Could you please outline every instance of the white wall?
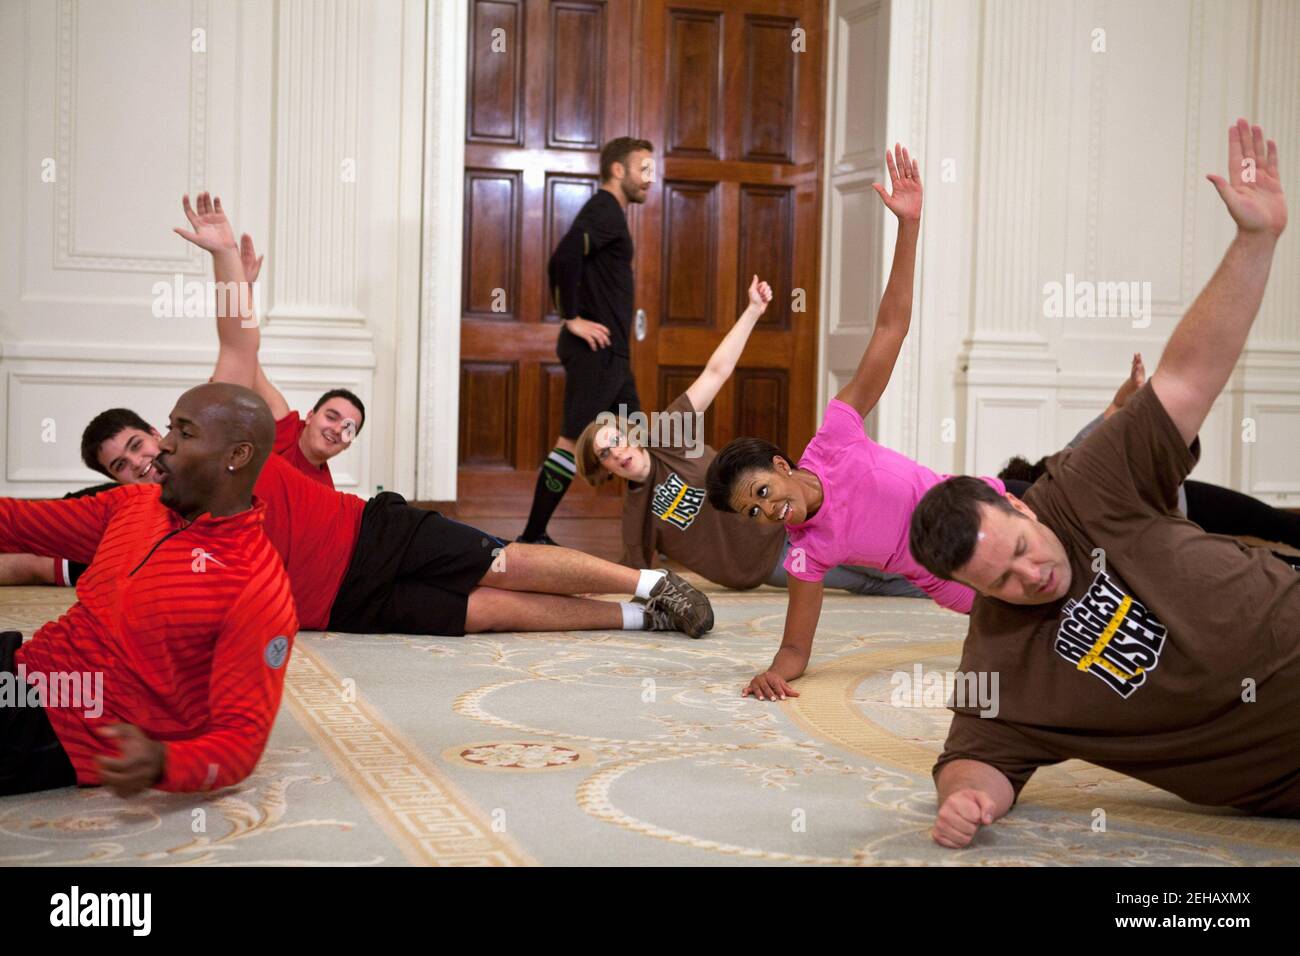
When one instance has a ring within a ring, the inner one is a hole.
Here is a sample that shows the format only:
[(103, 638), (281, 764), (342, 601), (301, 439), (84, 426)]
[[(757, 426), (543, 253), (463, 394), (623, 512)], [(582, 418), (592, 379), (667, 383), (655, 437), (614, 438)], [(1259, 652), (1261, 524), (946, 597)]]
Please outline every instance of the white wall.
[[(927, 191), (912, 334), (873, 424), (878, 438), (940, 470), (991, 473), (1015, 452), (1032, 458), (1056, 450), (1107, 403), (1136, 350), (1153, 370), (1172, 329), (1210, 275), (1232, 235), (1231, 222), (1203, 173), (1225, 169), (1227, 126), (1239, 115), (1259, 119), (1287, 157), (1300, 155), (1300, 4), (1292, 0), (1151, 0), (1139, 4), (1100, 0), (886, 0), (862, 29), (864, 0), (832, 0), (825, 283), (826, 333), (875, 310), (835, 295), (837, 284), (884, 286), (893, 243), (892, 218), (868, 203), (846, 203), (835, 138), (840, 103), (883, 121), (865, 130), (858, 154), (874, 157), (885, 143), (903, 140), (920, 157)], [(1295, 505), (1300, 496), (1300, 310), (1300, 242), (1293, 227), (1279, 245), (1267, 297), (1239, 370), (1202, 431), (1203, 456), (1195, 477), (1237, 487), (1277, 503)], [(1047, 318), (1042, 286), (1077, 279), (1151, 282), (1151, 326), (1138, 329), (1129, 318)], [(835, 242), (854, 235), (879, 242), (855, 260)], [(1093, 52), (1096, 28), (1105, 30), (1105, 52)], [(1256, 441), (1243, 441), (1243, 420), (1253, 421)], [(887, 39), (886, 64), (877, 61), (882, 37)], [(828, 366), (823, 382), (844, 371)]]
[(251, 232), (268, 257), (262, 274), (263, 364), (294, 407), (305, 410), (325, 388), (341, 385), (355, 390), (368, 405), (369, 420), (355, 446), (332, 462), (338, 486), (365, 493), (380, 485), (413, 494), (415, 483), (425, 6), (421, 0), (27, 0), (0, 2), (0, 232), (0, 388), (5, 434), (0, 447), (0, 495), (55, 495), (98, 479), (78, 462), (80, 429), (98, 410), (114, 405), (133, 407), (162, 429), (177, 394), (210, 376), (217, 340), (210, 318), (153, 318), (154, 283), (210, 276), (208, 258), (170, 232), (183, 222), (179, 196), (206, 188), (221, 195), (239, 230)]

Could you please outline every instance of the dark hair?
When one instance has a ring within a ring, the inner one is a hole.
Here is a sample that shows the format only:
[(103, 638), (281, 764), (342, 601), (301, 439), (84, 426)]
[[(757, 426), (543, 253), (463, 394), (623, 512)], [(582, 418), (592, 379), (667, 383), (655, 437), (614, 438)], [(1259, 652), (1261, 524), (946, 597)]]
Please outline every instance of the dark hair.
[(738, 438), (730, 442), (718, 453), (709, 466), (706, 477), (707, 499), (716, 510), (729, 513), (736, 512), (730, 502), (733, 487), (745, 475), (755, 471), (773, 470), (773, 457), (780, 457), (789, 463), (793, 460), (774, 444), (758, 438)]
[(921, 499), (912, 514), (909, 532), (909, 549), (914, 559), (931, 573), (944, 580), (953, 580), (953, 572), (968, 563), (974, 553), (981, 520), (980, 504), (988, 504), (1018, 515), (1018, 511), (990, 485), (981, 479), (968, 476), (950, 478), (931, 488)]
[(626, 168), (628, 156), (633, 152), (640, 150), (653, 152), (653, 144), (648, 140), (629, 137), (618, 137), (605, 144), (601, 151), (600, 158), (600, 175), (602, 183), (607, 182), (613, 177), (613, 163), (623, 164)]
[(152, 427), (140, 416), (132, 410), (123, 408), (113, 408), (102, 412), (93, 418), (83, 431), (81, 442), (81, 455), (83, 462), (87, 467), (112, 479), (114, 476), (99, 462), (98, 453), (103, 443), (115, 437), (124, 429), (135, 428), (147, 433), (153, 432)]
[(998, 478), (1004, 481), (1009, 479), (1023, 481), (1031, 485), (1037, 481), (1045, 471), (1046, 456), (1031, 465), (1024, 457), (1016, 456), (1008, 461), (1006, 465), (998, 474)]
[(366, 409), (360, 398), (353, 392), (345, 388), (334, 388), (322, 394), (313, 407), (311, 412), (316, 412), (325, 403), (334, 398), (342, 398), (354, 405), (361, 414), (361, 421), (357, 423), (356, 431), (358, 435), (363, 426), (366, 415)]

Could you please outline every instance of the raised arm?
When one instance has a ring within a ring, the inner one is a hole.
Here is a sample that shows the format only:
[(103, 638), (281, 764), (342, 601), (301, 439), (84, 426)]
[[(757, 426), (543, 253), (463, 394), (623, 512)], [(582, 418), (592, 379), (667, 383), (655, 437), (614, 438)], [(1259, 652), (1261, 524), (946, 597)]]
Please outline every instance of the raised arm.
[(212, 381), (229, 382), (253, 388), (266, 402), (277, 422), (291, 411), (281, 392), (272, 385), (260, 365), (260, 322), (256, 313), (251, 291), (260, 273), (264, 257), (257, 254), (251, 236), (243, 233), (237, 247), (234, 242), (234, 234), (219, 197), (211, 197), (205, 192), (197, 196), (197, 209), (191, 206), (187, 195), (183, 200), (183, 207), (194, 231), (176, 229), (177, 234), (210, 252), (213, 257), (214, 278), (218, 285), (216, 321), (220, 347)]
[(1066, 448), (1073, 448), (1079, 444), (1108, 418), (1115, 414), (1146, 381), (1145, 367), (1140, 353), (1133, 353), (1130, 374), (1117, 390), (1109, 406), (1099, 415), (1085, 425), (1068, 443)]
[(910, 324), (916, 252), (922, 202), (922, 190), (918, 163), (909, 157), (906, 149), (896, 144), (894, 155), (885, 154), (893, 192), (891, 196), (879, 182), (873, 185), (883, 202), (900, 220), (890, 277), (878, 308), (874, 330), (853, 379), (836, 397), (852, 406), (864, 417), (873, 409), (888, 383)]
[[(259, 333), (259, 344), (258, 363), (254, 385), (254, 390), (268, 405), (273, 417), (277, 422), (290, 413), (290, 408), (282, 393), (270, 382), (260, 364), (260, 330)], [(240, 247), (240, 256), (246, 279), (251, 287), (258, 280), (264, 257), (257, 254), (251, 236), (246, 233), (241, 236)], [(259, 324), (254, 320), (254, 327)]]
[(719, 391), (731, 375), (758, 320), (764, 313), (772, 295), (770, 287), (755, 275), (748, 290), (748, 305), (735, 324), (711, 355), (703, 372), (688, 388), (686, 393), (695, 411), (699, 413), (705, 412)]
[(252, 301), (251, 282), (245, 272), (240, 247), (219, 198), (202, 191), (192, 206), (188, 195), (183, 196), (183, 209), (193, 231), (175, 228), (177, 234), (211, 254), (216, 291), (216, 320), (220, 349), (212, 380), (254, 388), (257, 375), (260, 332)]
[(1177, 326), (1151, 379), (1152, 388), (1189, 447), (1237, 362), (1262, 300), (1276, 244), (1287, 223), (1287, 209), (1279, 177), (1277, 144), (1265, 140), (1262, 129), (1241, 118), (1228, 132), (1229, 180), (1214, 174), (1208, 175), (1238, 227), (1236, 235), (1212, 278)]

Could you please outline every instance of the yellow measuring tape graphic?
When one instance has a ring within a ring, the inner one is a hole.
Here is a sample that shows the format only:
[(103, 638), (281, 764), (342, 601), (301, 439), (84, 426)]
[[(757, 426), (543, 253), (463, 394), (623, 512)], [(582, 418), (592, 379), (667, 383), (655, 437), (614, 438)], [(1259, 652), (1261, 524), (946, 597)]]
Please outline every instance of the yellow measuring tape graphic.
[(1125, 596), (1103, 632), (1087, 654), (1083, 656), (1077, 665), (1078, 670), (1087, 671), (1095, 662), (1115, 676), (1123, 680), (1133, 680), (1144, 672), (1144, 668), (1139, 667), (1133, 674), (1127, 674), (1109, 661), (1100, 656), (1116, 632), (1132, 604), (1132, 597)]

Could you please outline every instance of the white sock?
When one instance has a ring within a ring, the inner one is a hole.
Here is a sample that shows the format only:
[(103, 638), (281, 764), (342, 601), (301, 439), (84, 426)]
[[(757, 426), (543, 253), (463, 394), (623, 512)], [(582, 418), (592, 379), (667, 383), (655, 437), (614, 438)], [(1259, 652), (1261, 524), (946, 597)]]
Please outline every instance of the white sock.
[(630, 602), (619, 602), (623, 617), (622, 629), (633, 630), (641, 630), (645, 629), (646, 612), (644, 606)]
[(644, 600), (648, 600), (655, 585), (665, 576), (666, 572), (662, 570), (641, 569), (639, 573), (640, 575), (635, 592), (635, 597)]

